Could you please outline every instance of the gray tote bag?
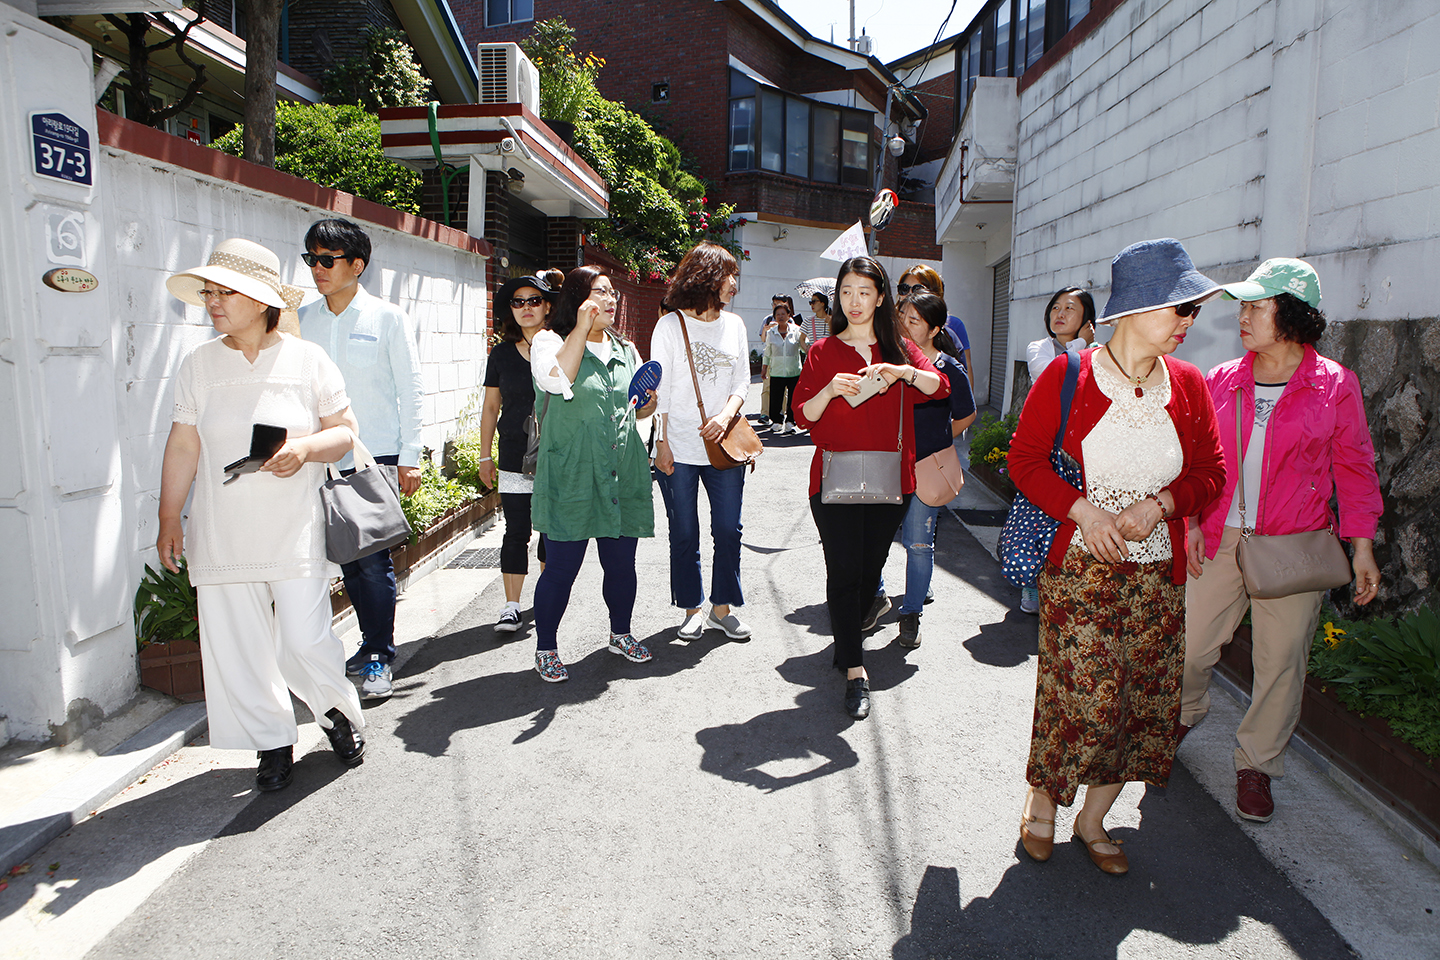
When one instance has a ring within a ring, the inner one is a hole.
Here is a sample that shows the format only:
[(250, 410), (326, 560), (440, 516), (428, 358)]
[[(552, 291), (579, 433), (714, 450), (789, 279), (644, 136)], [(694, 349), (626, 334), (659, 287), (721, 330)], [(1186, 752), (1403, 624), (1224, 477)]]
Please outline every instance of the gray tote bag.
[(338, 564), (350, 563), (369, 555), (405, 543), (412, 532), (400, 504), (397, 467), (378, 464), (356, 435), (353, 442), (356, 471), (349, 476), (339, 476), (333, 464), (328, 467), (328, 478), (320, 490), (325, 515), (327, 558)]

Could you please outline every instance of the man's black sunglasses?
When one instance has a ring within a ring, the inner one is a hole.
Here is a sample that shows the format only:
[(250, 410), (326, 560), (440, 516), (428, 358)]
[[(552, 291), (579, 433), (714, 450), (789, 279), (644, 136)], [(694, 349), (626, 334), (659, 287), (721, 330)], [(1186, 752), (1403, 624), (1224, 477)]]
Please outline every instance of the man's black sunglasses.
[(336, 260), (342, 260), (353, 261), (354, 258), (342, 255), (338, 256), (325, 254), (318, 254), (307, 252), (301, 255), (302, 261), (309, 267), (313, 268), (318, 264), (326, 269), (332, 269)]

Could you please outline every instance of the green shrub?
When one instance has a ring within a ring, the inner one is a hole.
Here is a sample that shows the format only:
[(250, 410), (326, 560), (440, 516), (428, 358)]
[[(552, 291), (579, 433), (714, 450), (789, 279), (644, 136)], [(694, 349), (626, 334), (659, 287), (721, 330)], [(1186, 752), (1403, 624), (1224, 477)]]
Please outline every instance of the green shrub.
[(413, 494), (400, 500), (412, 531), (410, 543), (418, 542), (418, 535), (430, 527), (447, 511), (476, 498), (479, 492), (475, 486), (458, 480), (447, 480), (427, 458), (422, 464), (421, 487)]
[[(420, 174), (383, 157), (378, 117), (355, 105), (281, 103), (277, 104), (275, 166), (278, 170), (406, 212), (419, 213)], [(215, 148), (239, 157), (242, 152), (243, 124), (212, 143)]]
[(1012, 436), (1018, 423), (1018, 417), (1012, 414), (1000, 419), (991, 414), (984, 414), (973, 429), (970, 447), (970, 463), (986, 463), (1003, 473)]
[(186, 562), (181, 558), (178, 572), (172, 572), (163, 567), (158, 571), (146, 564), (145, 575), (137, 590), (134, 601), (134, 618), (138, 649), (153, 643), (162, 643), (180, 640), (198, 640), (198, 607), (197, 592), (190, 582)]
[(1396, 735), (1432, 757), (1440, 757), (1440, 676), (1440, 618), (1428, 606), (1400, 620), (1353, 621), (1326, 619), (1317, 629), (1310, 655), (1309, 674), (1331, 686), (1340, 700), (1353, 712), (1385, 718)]
[(429, 101), (431, 85), (424, 75), (415, 59), (413, 50), (401, 32), (390, 28), (365, 28), (365, 49), (326, 71), (322, 79), (325, 90), (325, 101), (332, 104), (356, 104), (375, 114), (383, 107), (423, 106)]
[(493, 460), (497, 454), (498, 434), (493, 438), (489, 450), (482, 448), (480, 430), (472, 430), (461, 434), (454, 439), (451, 455), (455, 468), (455, 480), (479, 490), (485, 488), (479, 477), (480, 464), (483, 458), (489, 457)]

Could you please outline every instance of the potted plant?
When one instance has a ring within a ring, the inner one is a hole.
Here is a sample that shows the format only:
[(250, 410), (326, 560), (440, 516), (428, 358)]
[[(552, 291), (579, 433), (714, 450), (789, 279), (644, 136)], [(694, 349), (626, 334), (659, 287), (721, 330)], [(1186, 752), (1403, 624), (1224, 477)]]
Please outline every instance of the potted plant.
[(134, 615), (142, 685), (187, 701), (203, 699), (204, 692), (199, 639), (197, 594), (189, 579), (187, 566), (182, 558), (177, 572), (145, 566), (145, 574), (135, 594)]
[(1016, 490), (1008, 474), (1008, 454), (1011, 438), (1018, 423), (1018, 417), (1012, 414), (1001, 419), (987, 413), (974, 428), (970, 448), (970, 471), (988, 487), (1007, 501), (1013, 500)]

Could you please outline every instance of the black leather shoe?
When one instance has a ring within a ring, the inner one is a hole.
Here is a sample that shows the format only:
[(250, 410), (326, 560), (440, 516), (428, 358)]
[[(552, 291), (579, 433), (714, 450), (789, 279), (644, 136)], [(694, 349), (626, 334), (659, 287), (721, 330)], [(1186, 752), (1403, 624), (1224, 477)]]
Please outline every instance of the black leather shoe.
[(333, 708), (325, 714), (332, 722), (332, 727), (326, 732), (336, 756), (348, 767), (355, 767), (362, 763), (365, 749), (365, 743), (362, 735), (354, 730), (348, 718), (337, 708)]
[(870, 689), (867, 678), (862, 678), (847, 680), (844, 702), (846, 711), (851, 718), (859, 720), (867, 718), (870, 711)]
[(258, 752), (259, 764), (256, 776), (256, 784), (258, 789), (263, 792), (277, 791), (288, 786), (293, 778), (293, 746), (287, 746)]

